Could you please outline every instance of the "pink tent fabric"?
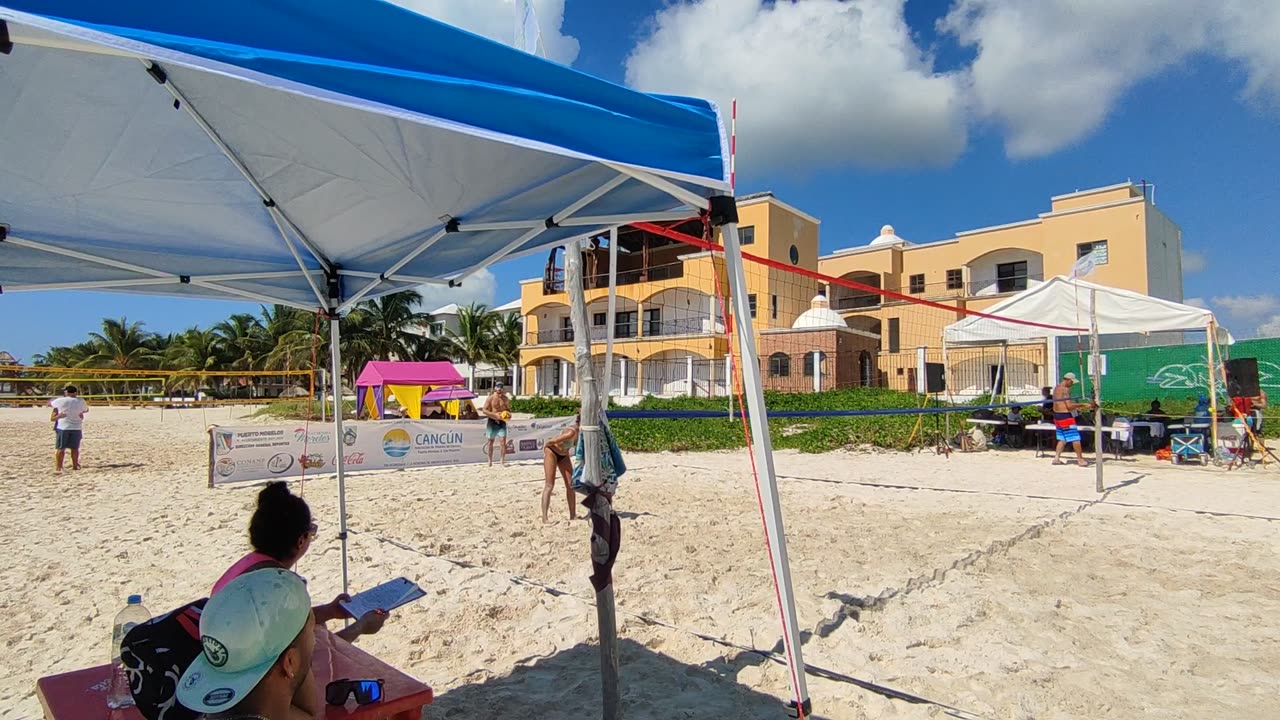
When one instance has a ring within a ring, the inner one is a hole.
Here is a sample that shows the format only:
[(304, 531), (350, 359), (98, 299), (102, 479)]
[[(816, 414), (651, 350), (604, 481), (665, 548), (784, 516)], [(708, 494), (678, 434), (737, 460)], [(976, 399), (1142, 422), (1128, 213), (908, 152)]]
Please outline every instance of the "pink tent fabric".
[(390, 384), (403, 385), (427, 385), (432, 386), (465, 385), (464, 378), (458, 373), (450, 362), (444, 361), (417, 362), (379, 361), (369, 361), (357, 379), (357, 387), (366, 387)]
[(453, 400), (466, 400), (478, 398), (476, 394), (464, 388), (458, 387), (441, 387), (429, 392), (423, 397), (423, 401), (433, 402), (437, 402)]

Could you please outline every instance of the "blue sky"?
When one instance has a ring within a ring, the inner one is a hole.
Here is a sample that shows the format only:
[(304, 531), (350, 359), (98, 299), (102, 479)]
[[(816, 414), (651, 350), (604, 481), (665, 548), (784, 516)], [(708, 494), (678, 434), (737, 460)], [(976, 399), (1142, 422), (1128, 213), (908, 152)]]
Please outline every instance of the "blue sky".
[[(1184, 229), (1186, 296), (1207, 303), (1238, 336), (1280, 329), (1277, 246), (1280, 230), (1280, 3), (1150, 0), (1138, 8), (1077, 0), (847, 0), (758, 1), (752, 0), (535, 0), (549, 55), (585, 71), (647, 90), (739, 99), (738, 192), (765, 190), (822, 219), (822, 251), (866, 243), (885, 222), (915, 243), (944, 239), (961, 230), (1024, 219), (1047, 210), (1051, 195), (1133, 179), (1156, 183), (1156, 203)], [(52, 344), (78, 342), (106, 316), (126, 316), (162, 333), (210, 323), (257, 306), (92, 293), (51, 292), (4, 295), (0, 309), (0, 346), (25, 360)], [(513, 0), (399, 0), (401, 4), (507, 42), (514, 33)], [(501, 303), (518, 296), (518, 279), (540, 276), (542, 257), (493, 266), (492, 274), (467, 283), (456, 297), (432, 296), (430, 303), (478, 300)]]

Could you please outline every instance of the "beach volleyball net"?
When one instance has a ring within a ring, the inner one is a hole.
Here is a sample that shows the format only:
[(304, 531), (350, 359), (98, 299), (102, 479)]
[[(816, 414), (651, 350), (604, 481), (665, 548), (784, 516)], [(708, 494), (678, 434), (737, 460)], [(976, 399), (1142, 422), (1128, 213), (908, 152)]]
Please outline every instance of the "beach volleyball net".
[[(856, 268), (835, 276), (818, 270), (816, 227), (798, 222), (771, 228), (740, 227), (747, 299), (760, 372), (770, 408), (786, 412), (895, 409), (925, 405), (1035, 402), (1054, 380), (1052, 343), (1043, 338), (976, 345), (944, 346), (943, 328), (969, 316), (996, 327), (1036, 325), (985, 312), (992, 305), (1037, 281), (1025, 274), (975, 282), (963, 267), (911, 276)], [(611, 398), (625, 408), (648, 398), (702, 400), (689, 408), (735, 404), (742, 359), (735, 340), (734, 306), (720, 233), (699, 218), (671, 224), (638, 224), (620, 229), (616, 252), (605, 237), (593, 242), (585, 257), (585, 277), (596, 377), (609, 377)], [(532, 394), (575, 394), (574, 368), (547, 359), (535, 361)], [(543, 309), (527, 346), (573, 342), (567, 311), (560, 319)], [(610, 257), (617, 255), (612, 329), (609, 316)], [(555, 268), (549, 263), (546, 291), (557, 292)], [(833, 264), (857, 268), (857, 258), (839, 259)], [(606, 369), (610, 329), (612, 333), (612, 361)], [(1079, 332), (1079, 328), (1044, 328), (1057, 333)], [(851, 394), (861, 398), (855, 408), (845, 407)], [(819, 398), (831, 395), (830, 408)]]
[(280, 402), (296, 402), (314, 396), (318, 383), (311, 370), (251, 371), (197, 371), (29, 366), (9, 366), (0, 373), (0, 389), (8, 389), (0, 399), (0, 404), (18, 406), (42, 406), (62, 394), (65, 387), (76, 386), (80, 397), (94, 405), (143, 407), (259, 405)]

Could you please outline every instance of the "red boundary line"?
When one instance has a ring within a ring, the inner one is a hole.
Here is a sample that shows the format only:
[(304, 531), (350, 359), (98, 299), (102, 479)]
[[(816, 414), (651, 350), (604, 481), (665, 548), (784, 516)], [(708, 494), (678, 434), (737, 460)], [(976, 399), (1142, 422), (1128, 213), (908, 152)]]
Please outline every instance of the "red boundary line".
[[(742, 256), (744, 260), (782, 271), (795, 273), (809, 278), (898, 300), (955, 313), (959, 313), (1013, 324), (1075, 333), (1084, 332), (1084, 328), (1062, 326), (1008, 318), (979, 311), (960, 308), (926, 300), (836, 277), (743, 252)], [(639, 222), (630, 224), (635, 228), (672, 239), (710, 252), (724, 252), (723, 246), (702, 240), (667, 227), (651, 223)], [(691, 217), (686, 222), (699, 218)]]

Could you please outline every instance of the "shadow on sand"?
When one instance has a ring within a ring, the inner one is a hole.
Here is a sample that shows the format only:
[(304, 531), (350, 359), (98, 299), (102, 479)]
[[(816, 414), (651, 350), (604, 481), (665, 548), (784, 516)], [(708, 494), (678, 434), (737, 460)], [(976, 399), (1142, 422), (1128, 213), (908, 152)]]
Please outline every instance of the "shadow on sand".
[[(624, 717), (630, 720), (685, 718), (732, 718), (736, 720), (777, 720), (789, 717), (785, 702), (738, 684), (733, 677), (743, 667), (759, 663), (759, 658), (741, 658), (739, 662), (721, 660), (704, 666), (684, 664), (634, 641), (620, 640), (620, 665)], [(581, 644), (547, 657), (516, 666), (509, 674), (470, 684), (463, 685), (438, 695), (427, 716), (433, 720), (531, 720), (535, 718), (599, 718), (601, 700), (599, 651), (596, 645)]]

